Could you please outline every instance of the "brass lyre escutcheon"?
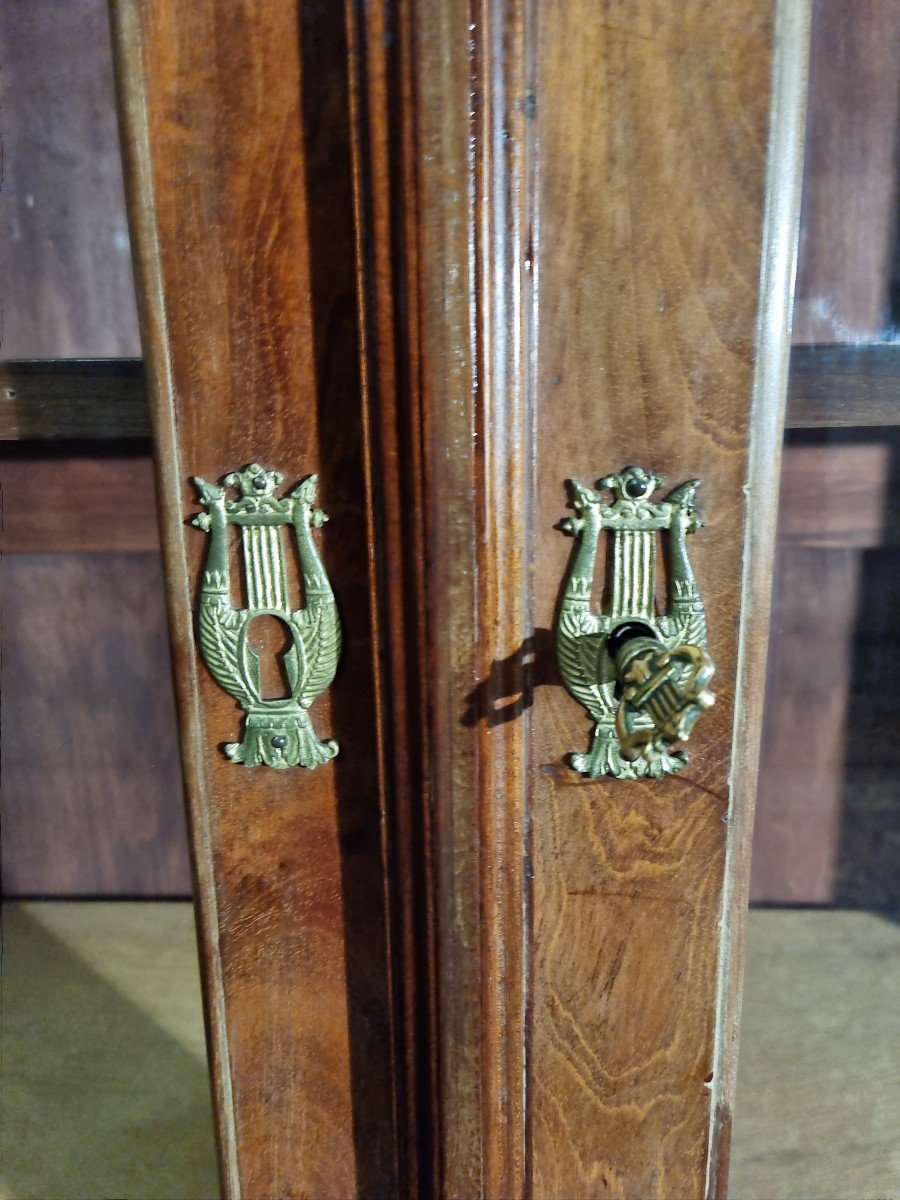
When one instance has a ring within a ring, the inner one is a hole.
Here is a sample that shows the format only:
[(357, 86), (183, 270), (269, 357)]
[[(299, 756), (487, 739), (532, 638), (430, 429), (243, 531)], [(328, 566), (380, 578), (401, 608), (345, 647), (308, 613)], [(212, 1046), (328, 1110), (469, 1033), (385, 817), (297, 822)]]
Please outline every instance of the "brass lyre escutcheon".
[[(634, 465), (598, 481), (598, 489), (612, 491), (613, 499), (605, 503), (599, 493), (570, 480), (571, 499), (576, 515), (562, 521), (562, 530), (579, 540), (565, 584), (556, 627), (557, 656), (567, 691), (585, 707), (595, 723), (589, 752), (569, 755), (572, 768), (594, 779), (606, 775), (622, 778), (659, 777), (679, 771), (688, 758), (672, 746), (687, 739), (698, 716), (716, 700), (708, 685), (715, 669), (706, 649), (707, 629), (705, 610), (687, 553), (685, 537), (703, 525), (694, 507), (698, 479), (686, 481), (657, 502), (651, 498), (664, 480)], [(590, 606), (600, 534), (605, 530), (612, 536), (611, 577), (606, 580), (607, 611), (593, 612)], [(657, 533), (666, 534), (667, 612), (656, 612)]]
[[(283, 499), (273, 496), (284, 475), (254, 463), (227, 476), (217, 486), (195, 476), (201, 502), (208, 510), (191, 518), (191, 523), (210, 535), (199, 598), (198, 627), (200, 653), (215, 682), (237, 701), (247, 715), (242, 741), (225, 745), (225, 753), (233, 762), (284, 769), (295, 766), (313, 768), (334, 758), (339, 749), (335, 740), (319, 741), (307, 710), (334, 679), (340, 652), (341, 630), (332, 588), (311, 533), (329, 519), (316, 505), (317, 476), (311, 474)], [(290, 646), (283, 659), (289, 694), (286, 698), (264, 699), (261, 691), (259, 658), (247, 635), (251, 624), (259, 615), (280, 618), (290, 633)], [(237, 608), (231, 598), (228, 525), (239, 526), (247, 608)], [(305, 603), (301, 609), (290, 604), (284, 555), (283, 530), (296, 537)], [(228, 498), (227, 488), (237, 489), (237, 498)]]

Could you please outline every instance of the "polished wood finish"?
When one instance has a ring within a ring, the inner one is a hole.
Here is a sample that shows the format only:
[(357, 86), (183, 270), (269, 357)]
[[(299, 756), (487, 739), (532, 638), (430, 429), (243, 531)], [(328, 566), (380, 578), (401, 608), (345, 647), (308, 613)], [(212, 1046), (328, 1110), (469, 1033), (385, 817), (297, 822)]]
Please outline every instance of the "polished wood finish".
[(0, 244), (3, 313), (0, 352), (3, 358), (134, 356), (140, 354), (116, 123), (107, 0), (6, 0), (0, 9), (0, 103), (3, 113), (3, 184), (0, 204), (4, 232)]
[(188, 896), (191, 891), (171, 673), (167, 653), (162, 571), (159, 553), (91, 553), (4, 553), (0, 567), (3, 604), (3, 719), (2, 723), (4, 894), (20, 896)]
[[(15, 210), (5, 281), (6, 350), (70, 353), (76, 348), (137, 349), (122, 226), (122, 200), (109, 114), (113, 100), (103, 4), (80, 0), (63, 13), (58, 6), (12, 3), (0, 21), (8, 68), (40, 42), (40, 89), (6, 70), (4, 93), (10, 100), (4, 198)], [(807, 171), (803, 245), (812, 262), (801, 259), (798, 336), (805, 336), (811, 289), (831, 288), (831, 308), (846, 315), (886, 295), (885, 231), (893, 185), (889, 163), (896, 83), (891, 47), (897, 0), (848, 7), (826, 0), (817, 6), (810, 137), (821, 149)], [(76, 461), (30, 457), (28, 466), (0, 463), (0, 483), (5, 484), (7, 551), (151, 550), (158, 544), (149, 461), (135, 465), (122, 456), (91, 467), (82, 462), (83, 448), (66, 447)], [(782, 508), (786, 543), (779, 565), (786, 625), (819, 575), (855, 581), (858, 565), (839, 571), (845, 545), (872, 549), (895, 528), (881, 506), (887, 458), (871, 448), (852, 466), (836, 447), (794, 457), (790, 445)], [(138, 359), (13, 361), (0, 365), (0, 439), (135, 438), (149, 431), (142, 363)], [(841, 789), (832, 779), (830, 815), (810, 827), (807, 811), (824, 803), (823, 783), (814, 770), (796, 769), (795, 747), (768, 733), (754, 863), (754, 899), (811, 902), (831, 893), (822, 864), (829, 861)], [(826, 343), (792, 350), (787, 424), (795, 428), (874, 427), (898, 423), (898, 345)], [(173, 881), (167, 832), (157, 861), (151, 853), (113, 855), (87, 845), (60, 870), (58, 863), (74, 853), (69, 826), (55, 825), (20, 834), (8, 827), (5, 884), (18, 887), (17, 855), (9, 846), (42, 845), (55, 830), (60, 847), (46, 847), (42, 870), (23, 866), (31, 890), (52, 891), (66, 877), (79, 892), (185, 891), (184, 874)], [(803, 689), (812, 742), (830, 747), (842, 729), (832, 702), (833, 678), (815, 706), (811, 682), (792, 668), (770, 677), (767, 727), (777, 731), (798, 707), (794, 692)], [(804, 654), (800, 629), (784, 636), (793, 650), (775, 653), (775, 663), (842, 663), (852, 632), (853, 613), (845, 612), (848, 625), (807, 634)], [(409, 752), (408, 704), (401, 692), (416, 685), (393, 670), (391, 723)], [(122, 828), (121, 797), (148, 802), (124, 777), (109, 786), (110, 821), (90, 820), (93, 827)], [(493, 669), (492, 689), (514, 691), (523, 656), (512, 655)], [(405, 604), (418, 605), (413, 588), (386, 604), (386, 620), (402, 625)], [(424, 834), (412, 817), (397, 845), (419, 856)], [(822, 511), (821, 498), (824, 488), (853, 500), (843, 515)], [(421, 894), (406, 893), (409, 931), (422, 933)], [(81, 721), (79, 695), (59, 696), (64, 726)], [(795, 547), (813, 544), (824, 553), (799, 552), (797, 562), (814, 562), (807, 573), (784, 566)], [(396, 505), (384, 520), (383, 541), (403, 539)], [(834, 82), (852, 59), (853, 104)], [(43, 628), (55, 612), (45, 603), (30, 610), (34, 627)], [(77, 56), (71, 54), (73, 19), (90, 39)], [(789, 871), (774, 830), (766, 831), (770, 818), (792, 848)], [(407, 1008), (414, 1015), (426, 990), (421, 979), (418, 992), (410, 985)], [(428, 1088), (413, 1071), (409, 1090), (423, 1102)], [(508, 715), (517, 704), (502, 699), (487, 702)], [(878, 24), (882, 35), (875, 54), (866, 49)], [(137, 731), (146, 720), (137, 706), (130, 711)], [(61, 144), (66, 148), (65, 160), (43, 150)], [(136, 808), (135, 831), (144, 829), (144, 818)], [(390, 268), (378, 278), (383, 298)], [(153, 804), (164, 804), (169, 792), (162, 788)], [(43, 250), (52, 231), (55, 255)], [(135, 736), (123, 723), (118, 739)], [(60, 197), (82, 199), (59, 207)], [(92, 792), (92, 814), (102, 800)], [(390, 437), (388, 417), (379, 427)], [(152, 636), (145, 625), (135, 635)]]
[[(527, 577), (530, 554), (531, 477), (525, 246), (528, 220), (525, 13), (518, 5), (450, 3), (369, 5), (354, 24), (361, 302), (365, 313), (364, 376), (373, 419), (373, 455), (383, 510), (385, 629), (392, 692), (397, 733), (390, 746), (396, 802), (401, 944), (416, 943), (404, 966), (409, 1126), (416, 1131), (420, 1193), (454, 1197), (523, 1195), (528, 1191), (524, 1073), (527, 1018), (525, 824), (528, 787), (526, 682), (533, 653)], [(547, 641), (542, 638), (541, 667), (546, 670)]]
[[(165, 551), (226, 1196), (724, 1197), (740, 980), (741, 942), (765, 655), (798, 182), (804, 6), (783, 5), (773, 92), (774, 6), (719, 0), (672, 10), (649, 2), (558, 5), (389, 0), (344, 9), (244, 0), (237, 6), (118, 0), (116, 18), (129, 180), (160, 477)], [(685, 776), (654, 783), (582, 780), (563, 761), (589, 734), (583, 714), (558, 683), (550, 633), (570, 547), (556, 529), (569, 476), (591, 480), (636, 459), (678, 481), (701, 475), (707, 525), (693, 552), (710, 615), (720, 703), (700, 728)], [(189, 475), (215, 477), (251, 458), (320, 473), (322, 500), (334, 519), (322, 539), (349, 640), (343, 671), (317, 715), (342, 740), (342, 756), (326, 771), (252, 774), (225, 762), (216, 745), (235, 730), (236, 710), (197, 666), (190, 607), (204, 545), (182, 522), (193, 501)]]
[[(354, 165), (354, 193), (358, 231), (357, 280), (361, 330), (361, 383), (370, 436), (370, 479), (379, 500), (378, 622), (385, 676), (383, 752), (392, 812), (392, 887), (400, 979), (397, 991), (402, 1030), (397, 1081), (399, 1125), (406, 1144), (407, 1190), (411, 1196), (433, 1194), (445, 1159), (440, 1131), (441, 1100), (438, 1027), (436, 910), (439, 904), (433, 806), (429, 801), (431, 738), (428, 664), (426, 482), (422, 434), (423, 414), (419, 358), (419, 250), (414, 204), (416, 169), (411, 123), (395, 122), (398, 102), (412, 116), (411, 25), (389, 4), (374, 4), (360, 10), (348, 7)], [(444, 1091), (460, 1092), (450, 1072), (443, 1070)], [(445, 1020), (454, 1020), (450, 1004), (444, 1003)], [(477, 1111), (471, 1105), (466, 1120), (477, 1121)]]
[[(754, 489), (778, 469), (780, 373), (786, 365), (785, 344), (763, 342), (756, 387), (772, 373), (769, 394), (751, 407), (771, 93), (774, 6), (728, 2), (663, 8), (653, 4), (605, 7), (601, 20), (591, 6), (537, 7), (535, 117), (539, 160), (536, 209), (537, 311), (535, 621), (550, 626), (571, 548), (552, 526), (563, 505), (565, 477), (589, 481), (627, 462), (645, 463), (673, 484), (697, 475), (703, 481), (700, 504), (707, 523), (690, 550), (708, 612), (718, 700), (696, 731), (689, 765), (681, 775), (657, 783), (579, 779), (563, 765), (564, 754), (587, 738), (585, 716), (560, 688), (538, 688), (532, 717), (535, 791), (531, 819), (533, 954), (531, 1129), (535, 1196), (724, 1196), (740, 951), (746, 846), (752, 804), (768, 614), (769, 566), (774, 535), (774, 497)], [(769, 185), (788, 206), (796, 199), (796, 114), (778, 111), (774, 113), (773, 145), (779, 147), (779, 121), (787, 119), (786, 159), (770, 164)], [(786, 284), (765, 260), (761, 303), (778, 321)], [(746, 544), (743, 486), (749, 475), (752, 504)], [(743, 675), (737, 678), (738, 628), (743, 639)], [(736, 852), (725, 872), (730, 827)]]
[(73, 360), (15, 360), (0, 364), (0, 441), (149, 438), (150, 431), (143, 362), (139, 359)]
[[(367, 494), (360, 393), (345, 29), (334, 6), (298, 6), (291, 0), (253, 0), (224, 6), (213, 0), (122, 0), (114, 9), (133, 235), (138, 254), (144, 340), (161, 483), (161, 512), (184, 765), (197, 886), (224, 1188), (227, 1198), (393, 1196), (401, 1186), (394, 1120), (393, 1041), (373, 670)], [(191, 475), (212, 479), (255, 459), (287, 472), (287, 482), (317, 470), (322, 504), (332, 518), (320, 541), (345, 628), (339, 678), (313, 708), (316, 727), (338, 738), (342, 751), (334, 763), (314, 771), (248, 770), (227, 761), (220, 748), (239, 729), (240, 713), (199, 664), (194, 639), (193, 604), (205, 539), (184, 523), (196, 504)]]

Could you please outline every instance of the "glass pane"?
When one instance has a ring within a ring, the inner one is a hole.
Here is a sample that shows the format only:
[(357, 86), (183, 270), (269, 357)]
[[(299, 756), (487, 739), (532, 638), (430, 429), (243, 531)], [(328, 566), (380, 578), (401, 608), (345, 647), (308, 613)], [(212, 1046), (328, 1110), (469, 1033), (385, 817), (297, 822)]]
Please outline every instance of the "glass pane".
[(814, 7), (807, 150), (788, 418), (783, 466), (773, 621), (752, 874), (747, 963), (730, 1194), (741, 1197), (888, 1196), (900, 1189), (896, 1134), (900, 1121), (900, 874), (900, 634), (895, 615), (900, 589), (900, 374), (896, 145), (900, 144), (897, 56), (900, 36), (898, 0), (869, 0), (851, 5), (823, 0)]
[(3, 359), (138, 356), (140, 352), (114, 101), (107, 0), (2, 0), (0, 19), (3, 160), (0, 199), (0, 301), (2, 308), (0, 355)]
[[(3, 888), (1, 1196), (6, 1197), (168, 1196), (209, 1200), (219, 1192), (198, 964), (149, 442), (132, 441), (0, 442), (2, 647)], [(106, 0), (5, 0), (0, 7), (0, 114), (4, 171), (0, 193), (0, 359), (140, 356), (115, 107)], [(69, 387), (65, 364), (58, 364), (56, 396)], [(5, 384), (2, 400), (18, 406), (20, 388)], [(41, 432), (43, 422), (20, 420), (17, 431)], [(96, 434), (103, 435), (105, 414), (98, 409)], [(94, 412), (81, 421), (94, 434)]]

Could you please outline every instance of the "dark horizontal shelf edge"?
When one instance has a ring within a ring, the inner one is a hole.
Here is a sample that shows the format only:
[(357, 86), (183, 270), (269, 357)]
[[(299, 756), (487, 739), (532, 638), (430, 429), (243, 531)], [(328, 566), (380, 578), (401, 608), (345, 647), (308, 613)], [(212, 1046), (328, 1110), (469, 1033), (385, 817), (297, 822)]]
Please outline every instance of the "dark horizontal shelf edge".
[[(13, 360), (0, 364), (0, 441), (147, 438), (150, 433), (144, 366), (141, 359)], [(900, 342), (856, 345), (832, 344), (794, 346), (791, 352), (787, 420), (788, 428), (833, 428), (900, 425)]]
[(854, 345), (840, 344), (795, 345), (791, 350), (788, 392), (787, 427), (792, 428), (835, 428), (900, 425), (900, 342)]
[(147, 438), (150, 432), (144, 365), (142, 359), (12, 360), (0, 364), (0, 441)]

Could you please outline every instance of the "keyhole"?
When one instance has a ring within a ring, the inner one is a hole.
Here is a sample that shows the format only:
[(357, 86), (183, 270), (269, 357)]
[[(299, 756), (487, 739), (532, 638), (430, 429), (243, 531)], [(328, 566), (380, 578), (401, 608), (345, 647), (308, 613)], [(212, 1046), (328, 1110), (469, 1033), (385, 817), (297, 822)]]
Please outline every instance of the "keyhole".
[(259, 681), (261, 698), (267, 700), (288, 698), (291, 694), (284, 658), (294, 642), (289, 629), (283, 619), (270, 615), (260, 615), (253, 619), (247, 631), (248, 641), (259, 657)]

